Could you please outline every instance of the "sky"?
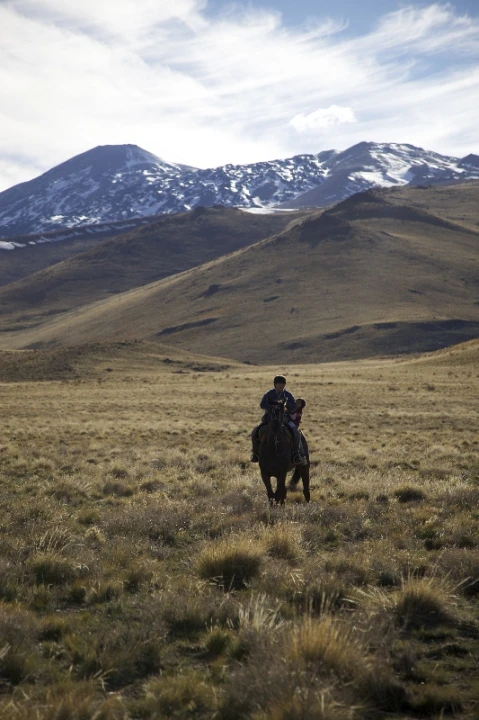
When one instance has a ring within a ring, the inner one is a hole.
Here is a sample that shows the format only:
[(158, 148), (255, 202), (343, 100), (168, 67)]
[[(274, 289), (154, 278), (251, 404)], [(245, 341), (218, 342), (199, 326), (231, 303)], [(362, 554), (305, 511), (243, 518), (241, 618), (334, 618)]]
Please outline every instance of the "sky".
[(343, 150), (360, 141), (408, 143), (444, 154), (460, 157), (479, 150), (479, 0), (456, 0), (452, 3), (398, 0), (254, 0), (231, 2), (207, 0), (0, 0), (0, 191), (30, 179), (80, 153), (100, 145), (135, 144), (168, 161), (203, 168), (232, 163), (249, 163), (332, 149)]

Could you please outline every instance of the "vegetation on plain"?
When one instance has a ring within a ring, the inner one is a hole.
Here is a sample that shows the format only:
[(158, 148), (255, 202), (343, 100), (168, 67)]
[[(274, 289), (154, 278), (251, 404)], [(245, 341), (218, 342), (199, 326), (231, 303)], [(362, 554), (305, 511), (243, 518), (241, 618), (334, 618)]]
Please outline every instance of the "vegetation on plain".
[[(417, 358), (271, 368), (198, 358), (137, 343), (0, 355), (0, 400), (4, 419), (0, 444), (0, 718), (7, 720), (145, 720), (161, 718), (217, 718), (221, 720), (342, 720), (348, 718), (477, 718), (479, 638), (479, 488), (478, 341)], [(258, 401), (278, 370), (288, 375), (288, 389), (308, 399), (303, 422), (311, 451), (311, 504), (305, 504), (300, 487), (289, 493), (284, 507), (269, 507), (257, 466), (250, 463), (249, 433), (260, 416)]]

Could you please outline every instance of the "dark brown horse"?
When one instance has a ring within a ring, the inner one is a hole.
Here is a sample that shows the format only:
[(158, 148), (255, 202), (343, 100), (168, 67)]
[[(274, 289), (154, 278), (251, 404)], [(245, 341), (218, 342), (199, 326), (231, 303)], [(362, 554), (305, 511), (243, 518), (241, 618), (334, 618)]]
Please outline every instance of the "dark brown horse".
[[(296, 478), (296, 483), (301, 478), (303, 482), (303, 492), (306, 502), (310, 501), (309, 479), (310, 467), (309, 462), (304, 466), (295, 466), (292, 460), (292, 442), (289, 431), (284, 423), (284, 416), (285, 402), (281, 401), (273, 404), (271, 412), (271, 419), (267, 426), (262, 438), (259, 450), (259, 466), (270, 504), (274, 503), (283, 505), (285, 501), (287, 492), (286, 485), (286, 476), (289, 471), (295, 468), (294, 478)], [(276, 491), (272, 490), (271, 477), (276, 477), (277, 483)]]

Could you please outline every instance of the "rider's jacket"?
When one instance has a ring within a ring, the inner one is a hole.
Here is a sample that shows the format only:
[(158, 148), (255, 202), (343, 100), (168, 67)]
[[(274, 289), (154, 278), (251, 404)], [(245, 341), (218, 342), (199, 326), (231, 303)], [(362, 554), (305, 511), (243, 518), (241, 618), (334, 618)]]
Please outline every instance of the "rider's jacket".
[(286, 390), (278, 393), (274, 387), (266, 393), (261, 400), (260, 407), (266, 411), (261, 422), (269, 422), (271, 418), (272, 401), (280, 401), (286, 398), (286, 409), (288, 413), (293, 412), (296, 406), (295, 400), (292, 394)]

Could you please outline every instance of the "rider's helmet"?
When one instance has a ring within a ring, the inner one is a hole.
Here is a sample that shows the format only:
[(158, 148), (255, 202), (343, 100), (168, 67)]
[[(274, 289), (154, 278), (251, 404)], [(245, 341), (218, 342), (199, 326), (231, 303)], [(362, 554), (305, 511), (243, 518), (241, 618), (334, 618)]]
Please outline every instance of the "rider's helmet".
[(285, 377), (281, 375), (280, 375), (275, 376), (273, 383), (275, 387), (276, 385), (277, 384), (286, 384), (286, 379)]
[(306, 405), (306, 401), (302, 397), (296, 398), (297, 403), (299, 401), (301, 406), (301, 410), (302, 408), (303, 410)]

